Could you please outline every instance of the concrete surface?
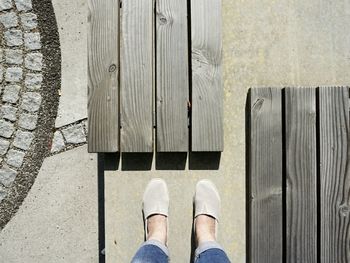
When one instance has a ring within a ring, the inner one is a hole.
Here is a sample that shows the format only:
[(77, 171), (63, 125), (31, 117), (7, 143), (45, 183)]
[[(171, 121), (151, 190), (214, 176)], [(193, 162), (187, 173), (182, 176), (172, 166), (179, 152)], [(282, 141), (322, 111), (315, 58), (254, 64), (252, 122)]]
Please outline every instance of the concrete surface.
[(0, 262), (17, 263), (78, 262), (98, 262), (98, 242), (97, 233), (98, 229), (97, 216), (97, 164), (96, 155), (88, 154), (86, 145), (75, 149), (46, 159), (31, 190), (17, 213), (0, 233)]
[[(245, 262), (245, 101), (248, 88), (254, 86), (285, 86), (350, 85), (350, 36), (348, 26), (350, 22), (350, 3), (346, 0), (331, 1), (319, 0), (223, 0), (223, 23), (225, 107), (225, 150), (221, 157), (220, 169), (215, 171), (167, 171), (155, 170), (154, 163), (151, 171), (118, 171), (106, 173), (106, 242), (107, 262), (128, 262), (144, 238), (141, 208), (142, 191), (151, 177), (163, 177), (168, 182), (171, 200), (169, 244), (173, 262), (188, 262), (190, 251), (192, 200), (195, 183), (201, 178), (211, 178), (218, 187), (223, 200), (222, 215), (219, 227), (219, 240), (226, 250), (232, 262)], [(97, 166), (96, 155), (86, 154), (88, 149), (84, 146), (46, 159), (32, 189), (18, 212), (0, 234), (0, 262), (97, 262)], [(62, 86), (59, 116), (55, 126), (62, 126), (86, 117), (86, 19), (86, 1), (53, 0), (60, 31), (62, 54)]]
[(223, 0), (223, 29), (225, 105), (225, 149), (222, 155), (219, 171), (157, 171), (153, 169), (148, 172), (107, 172), (106, 177), (106, 243), (107, 262), (129, 262), (143, 239), (143, 228), (141, 208), (142, 191), (151, 177), (163, 177), (168, 183), (171, 197), (170, 220), (170, 237), (169, 244), (172, 262), (179, 263), (188, 262), (190, 251), (191, 218), (192, 212), (191, 201), (196, 181), (200, 178), (210, 178), (218, 185), (223, 201), (223, 215), (219, 229), (219, 240), (226, 250), (232, 262), (245, 262), (245, 104), (248, 87), (265, 86), (307, 86), (330, 85), (350, 85), (350, 36), (348, 26), (350, 22), (350, 3), (346, 0), (333, 1), (315, 0), (310, 1), (296, 0)]
[(55, 11), (59, 31), (62, 59), (62, 78), (60, 104), (56, 121), (56, 126), (57, 128), (74, 122), (83, 119), (87, 117), (87, 22), (87, 0), (77, 0), (73, 1), (69, 0), (51, 0)]
[(232, 155), (225, 155), (221, 164), (227, 168), (209, 172), (197, 171), (162, 171), (142, 172), (122, 172), (116, 173), (108, 172), (105, 180), (106, 194), (106, 244), (107, 262), (129, 262), (143, 240), (144, 235), (141, 205), (143, 190), (151, 177), (163, 177), (168, 184), (170, 194), (169, 231), (169, 245), (172, 262), (189, 262), (191, 251), (192, 205), (192, 200), (196, 182), (201, 178), (208, 178), (215, 182), (221, 194), (222, 202), (222, 215), (219, 226), (219, 240), (226, 250), (233, 262), (244, 262), (244, 234), (244, 190), (242, 186), (244, 179), (244, 174), (239, 174), (236, 169), (236, 165), (231, 161)]

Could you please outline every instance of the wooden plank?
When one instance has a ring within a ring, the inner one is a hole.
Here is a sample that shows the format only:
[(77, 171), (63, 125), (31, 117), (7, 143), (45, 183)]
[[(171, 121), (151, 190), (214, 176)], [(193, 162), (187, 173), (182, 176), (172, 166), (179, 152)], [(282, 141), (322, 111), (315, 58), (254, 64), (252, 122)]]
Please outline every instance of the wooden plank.
[(188, 47), (187, 14), (187, 0), (158, 0), (156, 3), (156, 10), (157, 14), (156, 23), (156, 66), (157, 70), (156, 74), (157, 112), (157, 151), (162, 152), (184, 152), (188, 151), (188, 100), (189, 100)]
[(88, 148), (89, 152), (117, 152), (119, 149), (119, 94), (118, 82), (119, 68), (119, 53), (118, 49), (119, 45), (119, 0), (88, 0), (89, 11), (88, 62), (88, 121), (89, 119)]
[(153, 19), (154, 8), (152, 0), (139, 1), (138, 0), (123, 1), (121, 12), (121, 89), (121, 152), (152, 152), (153, 148), (153, 123), (152, 119), (153, 95), (153, 67), (154, 57), (153, 44), (154, 40), (153, 31), (154, 26)]
[(285, 101), (286, 155), (286, 221), (286, 262), (316, 262), (317, 256), (317, 176), (316, 133), (316, 94), (315, 89), (309, 88), (287, 88), (285, 91)]
[(191, 8), (192, 64), (192, 151), (223, 151), (223, 93), (221, 67), (222, 61), (222, 55), (221, 4), (221, 0), (191, 0)]
[(251, 90), (250, 95), (251, 106), (250, 110), (249, 163), (249, 218), (250, 224), (249, 237), (249, 254), (250, 262), (282, 262), (283, 239), (282, 219), (283, 215), (282, 204), (282, 165), (283, 161), (282, 142), (282, 107), (281, 90), (274, 88), (256, 88)]
[(320, 250), (322, 263), (337, 262), (350, 262), (350, 161), (350, 144), (349, 89), (343, 88), (328, 87), (319, 89), (320, 121), (320, 184), (321, 210), (320, 227), (321, 233), (320, 242), (321, 248)]

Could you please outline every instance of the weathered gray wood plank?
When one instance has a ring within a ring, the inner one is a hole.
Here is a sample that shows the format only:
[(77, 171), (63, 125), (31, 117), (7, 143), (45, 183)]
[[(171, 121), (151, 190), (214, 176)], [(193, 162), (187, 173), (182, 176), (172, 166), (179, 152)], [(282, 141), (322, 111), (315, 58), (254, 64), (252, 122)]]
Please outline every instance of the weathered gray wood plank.
[(251, 103), (250, 110), (249, 173), (249, 206), (250, 214), (249, 219), (250, 223), (249, 240), (249, 254), (250, 262), (270, 263), (271, 262), (282, 262), (283, 239), (282, 219), (283, 215), (282, 204), (282, 165), (283, 161), (282, 142), (282, 107), (281, 90), (274, 88), (256, 88), (250, 90), (250, 99)]
[(88, 0), (89, 14), (88, 20), (89, 24), (88, 49), (88, 121), (88, 148), (89, 152), (117, 152), (119, 149), (119, 93), (118, 83), (119, 65), (119, 50), (119, 0)]
[(287, 262), (316, 262), (317, 256), (317, 183), (316, 179), (317, 175), (316, 136), (316, 94), (315, 89), (309, 88), (287, 88), (285, 91), (285, 103), (286, 151), (286, 202), (286, 258)]
[(157, 117), (157, 151), (164, 152), (183, 152), (188, 151), (188, 102), (189, 98), (188, 49), (187, 12), (187, 0), (158, 0), (156, 3), (157, 16), (156, 21), (156, 61), (156, 69)]
[(153, 95), (153, 69), (154, 55), (153, 46), (154, 38), (153, 31), (154, 25), (153, 21), (154, 17), (153, 15), (154, 11), (153, 0), (129, 0), (123, 2), (121, 12), (121, 77), (121, 152), (152, 152), (153, 148), (153, 123), (152, 119)]
[(320, 238), (321, 250), (321, 263), (338, 262), (350, 262), (350, 161), (350, 141), (349, 92), (348, 88), (342, 88), (328, 87), (319, 89), (320, 121), (320, 181), (321, 213), (320, 224), (321, 234)]
[(192, 151), (223, 151), (223, 93), (221, 67), (222, 61), (222, 57), (221, 0), (191, 0), (191, 6), (192, 64), (192, 138)]

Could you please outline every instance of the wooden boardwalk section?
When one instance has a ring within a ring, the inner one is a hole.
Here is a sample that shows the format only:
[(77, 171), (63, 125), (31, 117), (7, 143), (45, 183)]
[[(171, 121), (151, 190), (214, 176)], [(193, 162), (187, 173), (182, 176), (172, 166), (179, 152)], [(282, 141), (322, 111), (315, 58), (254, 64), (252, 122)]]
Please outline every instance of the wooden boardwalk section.
[(247, 144), (248, 148), (247, 201), (247, 250), (248, 262), (302, 262), (341, 263), (350, 262), (350, 116), (349, 89), (344, 87), (323, 87), (321, 88), (256, 88), (250, 90), (249, 101), (247, 109), (248, 117)]
[(221, 0), (194, 0), (190, 2), (186, 0), (147, 0), (143, 1), (89, 0), (89, 54), (88, 58), (89, 72), (89, 94), (88, 113), (89, 129), (88, 138), (89, 152), (124, 152), (128, 153), (171, 152), (218, 152), (223, 151), (223, 91), (221, 67), (222, 54), (221, 33)]

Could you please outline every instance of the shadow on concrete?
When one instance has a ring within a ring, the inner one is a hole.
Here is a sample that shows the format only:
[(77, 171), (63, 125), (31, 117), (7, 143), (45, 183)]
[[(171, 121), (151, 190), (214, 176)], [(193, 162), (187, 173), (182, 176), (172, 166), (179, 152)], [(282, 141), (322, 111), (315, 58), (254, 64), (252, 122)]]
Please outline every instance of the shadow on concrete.
[[(105, 171), (117, 171), (119, 168), (120, 159), (122, 160), (121, 171), (150, 171), (152, 167), (153, 157), (153, 153), (98, 153), (98, 231), (99, 263), (105, 263), (105, 199), (104, 201), (105, 194), (104, 187), (105, 181), (104, 179)], [(189, 152), (189, 170), (218, 170), (220, 165), (221, 152)], [(158, 152), (155, 156), (155, 164), (156, 170), (185, 170), (188, 152), (174, 152), (168, 153)], [(191, 245), (191, 263), (194, 260), (196, 244), (195, 243), (194, 226), (192, 222)]]
[[(155, 156), (155, 170), (185, 170), (188, 155), (189, 170), (217, 170), (220, 168), (221, 152), (190, 152), (189, 154), (186, 152), (158, 152)], [(152, 169), (153, 153), (103, 153), (104, 167), (104, 171), (118, 171), (121, 159), (121, 171), (149, 171)]]
[[(195, 254), (196, 246), (195, 233), (194, 224), (194, 220), (192, 220), (191, 237), (191, 246), (190, 263), (191, 263), (195, 261)], [(192, 207), (193, 213), (192, 219), (193, 217), (194, 219), (195, 213), (195, 206), (193, 202), (193, 209)]]
[(105, 194), (104, 187), (104, 172), (106, 167), (105, 166), (105, 154), (99, 152), (98, 157), (98, 172), (97, 177), (98, 183), (97, 181), (98, 191), (98, 243), (99, 251), (98, 249), (99, 259), (99, 263), (105, 263), (105, 205), (104, 198)]
[(220, 165), (221, 153), (222, 152), (190, 152), (189, 157), (189, 170), (218, 170)]
[(184, 170), (186, 166), (187, 156), (187, 152), (158, 152), (156, 155), (156, 170)]
[(122, 171), (146, 171), (151, 170), (153, 158), (153, 153), (122, 153)]
[(120, 153), (104, 153), (103, 160), (104, 158), (104, 170), (109, 171), (115, 171), (119, 169), (120, 155)]

